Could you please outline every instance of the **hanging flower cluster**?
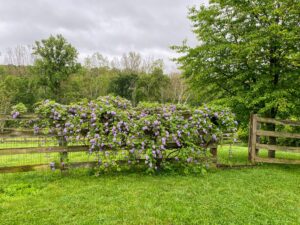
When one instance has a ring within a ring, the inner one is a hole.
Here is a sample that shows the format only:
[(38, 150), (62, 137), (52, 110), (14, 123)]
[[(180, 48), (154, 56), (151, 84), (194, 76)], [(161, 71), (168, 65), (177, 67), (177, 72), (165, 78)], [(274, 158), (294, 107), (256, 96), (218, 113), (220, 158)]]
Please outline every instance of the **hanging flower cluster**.
[(89, 146), (89, 153), (97, 155), (100, 167), (107, 168), (117, 165), (117, 161), (123, 161), (130, 166), (139, 163), (143, 162), (149, 170), (154, 171), (164, 166), (166, 162), (179, 162), (185, 165), (201, 164), (201, 158), (207, 157), (206, 150), (209, 145), (221, 143), (222, 138), (225, 133), (232, 133), (236, 132), (237, 123), (234, 119), (234, 115), (228, 110), (215, 110), (207, 107), (201, 108), (194, 108), (185, 106), (166, 104), (168, 105), (143, 103), (134, 108), (128, 101), (119, 97), (105, 96), (92, 101), (85, 100), (80, 102), (68, 105), (62, 105), (55, 102), (46, 100), (37, 106), (36, 111), (39, 118), (36, 122), (34, 126), (35, 131), (39, 132), (40, 128), (48, 129), (48, 132), (62, 137), (69, 143), (76, 143), (81, 142)]
[(13, 119), (15, 119), (19, 118), (21, 114), (23, 114), (27, 112), (27, 108), (23, 103), (19, 103), (17, 104), (13, 106), (12, 105), (12, 110), (11, 115)]

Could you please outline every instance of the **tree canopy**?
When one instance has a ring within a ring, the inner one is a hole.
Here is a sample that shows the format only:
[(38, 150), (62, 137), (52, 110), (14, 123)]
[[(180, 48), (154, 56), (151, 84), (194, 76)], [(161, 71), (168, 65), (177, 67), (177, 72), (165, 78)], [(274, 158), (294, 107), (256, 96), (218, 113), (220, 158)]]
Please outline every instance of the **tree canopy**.
[(46, 92), (44, 97), (53, 97), (60, 100), (59, 97), (60, 86), (62, 81), (67, 80), (70, 74), (77, 72), (81, 65), (77, 61), (77, 57), (78, 53), (76, 49), (70, 44), (66, 40), (62, 35), (52, 36), (52, 35), (48, 38), (40, 41), (36, 41), (35, 45), (33, 48), (33, 54), (37, 56), (34, 66), (35, 70), (39, 77), (40, 84), (45, 88), (49, 88), (49, 91)]
[(181, 46), (175, 46), (174, 49), (184, 55), (176, 60), (181, 66), (185, 76), (189, 80), (191, 85), (203, 98), (221, 102), (228, 104), (232, 107), (242, 121), (247, 122), (250, 112), (259, 113), (269, 117), (287, 117), (292, 114), (299, 116), (300, 78), (299, 56), (300, 46), (300, 0), (266, 0), (262, 1), (212, 0), (209, 5), (191, 8), (189, 12), (189, 17), (193, 25), (193, 31), (199, 41), (197, 47), (190, 47), (185, 43)]

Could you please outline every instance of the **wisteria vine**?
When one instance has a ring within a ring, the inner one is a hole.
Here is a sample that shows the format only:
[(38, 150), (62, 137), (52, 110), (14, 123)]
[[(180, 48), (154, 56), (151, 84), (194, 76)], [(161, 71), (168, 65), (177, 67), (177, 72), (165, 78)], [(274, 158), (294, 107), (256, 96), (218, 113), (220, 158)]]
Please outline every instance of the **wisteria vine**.
[[(228, 109), (218, 110), (206, 107), (196, 108), (180, 105), (149, 103), (141, 103), (137, 107), (133, 107), (129, 101), (120, 97), (106, 96), (90, 101), (84, 100), (80, 102), (67, 105), (63, 105), (52, 101), (46, 100), (38, 104), (35, 111), (38, 117), (34, 124), (34, 128), (35, 132), (45, 131), (64, 138), (69, 143), (78, 142), (80, 141), (89, 146), (89, 153), (97, 155), (100, 168), (104, 169), (108, 169), (117, 165), (117, 160), (123, 160), (129, 166), (138, 164), (142, 162), (146, 165), (149, 171), (154, 171), (162, 168), (170, 162), (178, 163), (185, 166), (202, 165), (201, 158), (209, 156), (206, 150), (209, 145), (214, 144), (220, 144), (225, 133), (236, 133), (237, 122), (234, 120), (234, 116)], [(13, 115), (17, 115), (15, 111)]]

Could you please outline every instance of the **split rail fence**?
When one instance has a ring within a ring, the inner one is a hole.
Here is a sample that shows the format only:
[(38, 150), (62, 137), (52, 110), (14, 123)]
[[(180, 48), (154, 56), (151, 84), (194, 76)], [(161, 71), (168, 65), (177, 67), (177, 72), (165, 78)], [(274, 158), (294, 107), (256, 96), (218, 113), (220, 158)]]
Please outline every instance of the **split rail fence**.
[(300, 139), (300, 133), (294, 133), (277, 131), (273, 131), (261, 130), (262, 124), (271, 124), (285, 126), (289, 125), (294, 127), (296, 126), (300, 126), (300, 121), (282, 120), (261, 117), (253, 113), (250, 118), (250, 123), (249, 148), (249, 159), (253, 163), (257, 163), (261, 162), (268, 163), (294, 164), (300, 164), (300, 160), (294, 159), (265, 158), (257, 156), (261, 149), (265, 149), (269, 151), (273, 151), (277, 152), (281, 151), (285, 152), (300, 153), (300, 147), (294, 146), (282, 146), (275, 144), (264, 144), (260, 143), (261, 137), (289, 138), (296, 139)]
[[(84, 141), (76, 143), (68, 143), (60, 136), (47, 135), (40, 133), (35, 135), (33, 129), (13, 128), (6, 128), (5, 125), (6, 121), (13, 121), (17, 119), (12, 119), (10, 115), (0, 115), (0, 173), (24, 172), (31, 171), (53, 169), (65, 170), (73, 168), (80, 168), (78, 167), (91, 168), (95, 167), (100, 164), (94, 157), (92, 160), (84, 161), (88, 155), (89, 147)], [(9, 156), (17, 158), (18, 155), (26, 156), (40, 154), (45, 155), (53, 153), (58, 154), (58, 161), (53, 166), (53, 162), (31, 163), (22, 163), (22, 165), (5, 165), (5, 163), (1, 162), (1, 157)], [(217, 161), (217, 144), (206, 146), (211, 155), (210, 160), (215, 164)], [(86, 156), (77, 161), (70, 161), (69, 158), (71, 153), (81, 153)], [(19, 120), (25, 120), (36, 119), (35, 115), (23, 115)], [(169, 143), (166, 147), (170, 149), (180, 148), (174, 143)], [(128, 160), (116, 160), (119, 165), (128, 163)], [(48, 145), (44, 145), (39, 143), (46, 143), (47, 141)], [(125, 151), (130, 149), (123, 148), (125, 149), (119, 149)], [(169, 158), (170, 162), (175, 158)], [(9, 145), (10, 142), (13, 142), (13, 145)], [(142, 158), (140, 162), (145, 161)], [(107, 148), (108, 152), (111, 149)], [(32, 145), (33, 142), (34, 148)]]

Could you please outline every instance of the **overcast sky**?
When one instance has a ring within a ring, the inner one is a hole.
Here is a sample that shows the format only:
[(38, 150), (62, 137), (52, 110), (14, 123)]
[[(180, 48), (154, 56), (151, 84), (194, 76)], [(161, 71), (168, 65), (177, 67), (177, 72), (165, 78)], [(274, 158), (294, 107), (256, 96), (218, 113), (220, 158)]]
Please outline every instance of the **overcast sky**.
[(78, 49), (80, 60), (92, 53), (98, 52), (110, 58), (121, 56), (124, 52), (135, 51), (140, 52), (144, 57), (152, 56), (156, 58), (163, 58), (168, 72), (175, 70), (176, 66), (170, 59), (176, 55), (170, 48), (170, 45), (179, 44), (185, 39), (188, 39), (189, 43), (195, 44), (194, 36), (191, 32), (191, 25), (187, 17), (188, 7), (205, 3), (208, 0), (72, 0), (0, 0), (0, 51), (2, 55), (0, 58), (0, 63), (4, 63), (4, 58), (5, 52), (8, 47), (13, 47), (19, 44), (33, 44), (35, 40), (47, 38), (51, 34), (61, 34)]

